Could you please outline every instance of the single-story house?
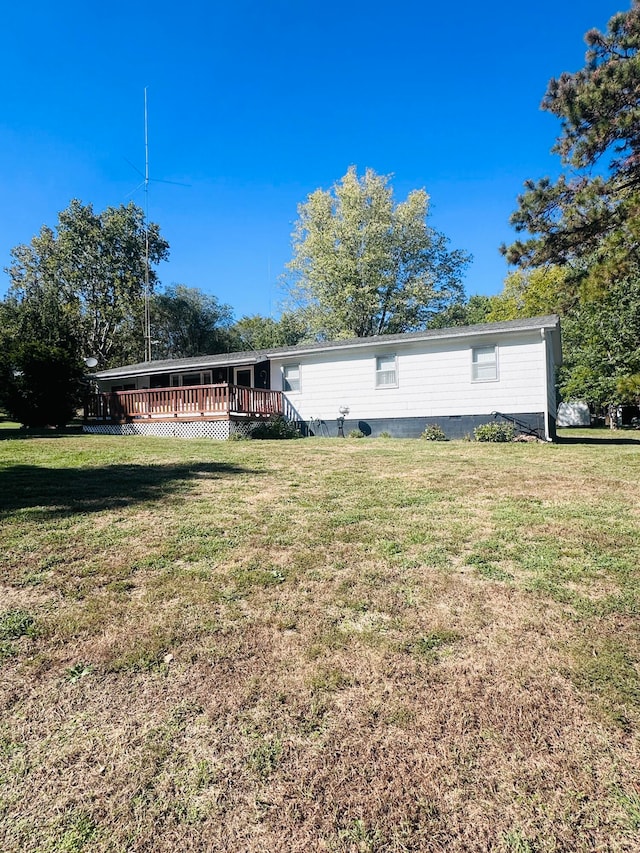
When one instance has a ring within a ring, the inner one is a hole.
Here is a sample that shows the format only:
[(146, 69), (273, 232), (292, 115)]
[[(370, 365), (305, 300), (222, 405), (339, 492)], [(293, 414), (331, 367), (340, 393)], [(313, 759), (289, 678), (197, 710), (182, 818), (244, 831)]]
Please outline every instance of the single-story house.
[(100, 371), (91, 376), (98, 391), (87, 399), (84, 430), (92, 432), (226, 438), (235, 432), (247, 433), (263, 419), (279, 414), (298, 423), (305, 434), (336, 436), (357, 429), (370, 436), (387, 433), (395, 437), (418, 437), (428, 425), (438, 424), (450, 439), (472, 434), (474, 427), (495, 419), (514, 422), (517, 428), (553, 441), (556, 427), (555, 369), (562, 361), (559, 317), (551, 316), (308, 344), (254, 351), (216, 354), (174, 360), (152, 361)]

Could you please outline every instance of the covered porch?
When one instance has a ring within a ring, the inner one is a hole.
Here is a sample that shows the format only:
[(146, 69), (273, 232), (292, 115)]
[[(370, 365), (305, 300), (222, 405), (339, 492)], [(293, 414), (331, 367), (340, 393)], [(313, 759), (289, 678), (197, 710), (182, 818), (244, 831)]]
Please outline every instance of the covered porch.
[(118, 424), (140, 422), (208, 421), (237, 419), (258, 420), (279, 415), (288, 417), (286, 398), (281, 391), (249, 387), (226, 383), (215, 384), (92, 393), (86, 399), (84, 409), (84, 424)]

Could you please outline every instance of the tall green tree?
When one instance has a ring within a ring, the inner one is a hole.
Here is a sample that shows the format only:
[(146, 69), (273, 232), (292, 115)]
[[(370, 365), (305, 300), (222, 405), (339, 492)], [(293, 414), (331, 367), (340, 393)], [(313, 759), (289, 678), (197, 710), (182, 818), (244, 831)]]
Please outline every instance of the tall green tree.
[(143, 326), (147, 236), (148, 236), (149, 286), (152, 292), (157, 282), (156, 265), (168, 257), (168, 243), (161, 237), (158, 225), (150, 223), (147, 230), (143, 211), (132, 203), (95, 213), (91, 205), (75, 200), (58, 217), (56, 230), (46, 226), (28, 243), (12, 249), (9, 271), (11, 282), (8, 298), (15, 303), (19, 336), (48, 341), (53, 346), (74, 344), (83, 356), (94, 355), (102, 367), (143, 358)]
[(477, 294), (471, 296), (467, 299), (454, 302), (435, 315), (429, 323), (429, 328), (443, 328), (459, 326), (465, 326), (483, 323), (488, 321), (492, 305), (492, 297)]
[(232, 332), (237, 339), (238, 349), (247, 350), (255, 350), (290, 346), (294, 346), (309, 336), (310, 332), (302, 317), (295, 313), (286, 312), (277, 320), (259, 315), (244, 316), (233, 325)]
[(587, 49), (585, 67), (574, 73), (564, 73), (549, 84), (541, 107), (561, 119), (561, 131), (553, 150), (560, 156), (564, 171), (555, 182), (547, 178), (527, 181), (511, 221), (517, 232), (531, 235), (503, 248), (509, 261), (524, 266), (539, 266), (548, 262), (580, 268), (601, 288), (638, 272), (640, 265), (640, 57), (640, 0), (633, 0), (631, 10), (613, 15), (604, 34), (595, 28), (586, 34)]
[(2, 304), (3, 330), (17, 341), (39, 341), (54, 347), (62, 346), (68, 349), (80, 349), (82, 336), (79, 322), (78, 301), (65, 291), (58, 278), (57, 271), (59, 264), (55, 233), (44, 225), (40, 232), (29, 245), (19, 245), (11, 251), (12, 263), (8, 271), (11, 279), (10, 289)]
[(502, 293), (490, 298), (490, 306), (486, 316), (487, 321), (502, 321), (553, 313), (560, 313), (563, 338), (563, 364), (558, 373), (558, 386), (563, 399), (585, 399), (595, 410), (606, 410), (620, 403), (634, 401), (640, 369), (640, 278), (634, 277), (611, 282), (606, 290), (596, 294), (584, 288), (569, 267), (541, 267), (535, 269), (514, 271), (505, 281)]
[(511, 220), (517, 232), (528, 235), (503, 248), (509, 261), (534, 272), (509, 282), (495, 309), (510, 310), (518, 300), (528, 313), (538, 296), (548, 297), (532, 277), (550, 263), (563, 269), (557, 274), (564, 276), (555, 298), (556, 310), (562, 314), (565, 360), (559, 383), (565, 398), (582, 397), (598, 407), (611, 407), (633, 396), (640, 363), (640, 179), (640, 0), (633, 0), (630, 10), (613, 15), (604, 33), (594, 29), (585, 36), (588, 48), (584, 67), (575, 73), (565, 73), (550, 82), (541, 107), (560, 118), (561, 130), (553, 150), (561, 159), (563, 172), (555, 182), (547, 178), (527, 182)]
[(13, 419), (28, 427), (56, 426), (60, 428), (73, 418), (81, 401), (83, 365), (77, 355), (68, 349), (36, 340), (20, 340), (5, 336), (0, 349), (0, 406)]
[(151, 302), (152, 351), (155, 358), (180, 358), (227, 351), (234, 348), (231, 327), (233, 319), (231, 306), (219, 302), (217, 298), (198, 289), (178, 284), (153, 295)]
[(424, 329), (434, 314), (463, 295), (462, 274), (471, 257), (459, 250), (449, 251), (447, 238), (428, 224), (429, 198), (424, 190), (413, 190), (404, 202), (395, 203), (389, 176), (382, 176), (369, 169), (360, 177), (353, 166), (330, 190), (316, 189), (298, 209), (299, 217), (293, 233), (293, 257), (288, 265), (290, 306), (303, 316), (313, 334), (323, 338), (372, 335)]
[(596, 299), (582, 299), (562, 316), (564, 364), (559, 374), (560, 391), (565, 399), (585, 399), (596, 409), (612, 411), (620, 403), (637, 402), (640, 379), (640, 278), (635, 277), (611, 283), (607, 291)]
[(567, 269), (562, 267), (546, 266), (531, 270), (516, 270), (506, 277), (501, 294), (490, 297), (486, 317), (489, 322), (513, 320), (519, 318), (540, 316), (555, 313), (566, 314), (575, 303), (577, 298), (574, 284), (570, 282)]

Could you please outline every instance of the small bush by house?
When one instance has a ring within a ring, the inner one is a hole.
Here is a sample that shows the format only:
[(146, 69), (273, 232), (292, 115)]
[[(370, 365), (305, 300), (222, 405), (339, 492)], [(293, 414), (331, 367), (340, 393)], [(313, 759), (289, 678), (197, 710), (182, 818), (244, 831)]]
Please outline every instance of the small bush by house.
[(476, 441), (483, 442), (494, 442), (496, 443), (513, 441), (515, 432), (513, 425), (497, 422), (491, 422), (480, 425), (474, 429), (474, 434)]
[(256, 439), (292, 439), (301, 437), (300, 430), (292, 423), (288, 421), (282, 416), (278, 416), (269, 421), (266, 421), (260, 424), (251, 431), (251, 438)]
[(448, 441), (447, 437), (443, 429), (437, 424), (429, 424), (421, 434), (421, 438), (430, 441)]

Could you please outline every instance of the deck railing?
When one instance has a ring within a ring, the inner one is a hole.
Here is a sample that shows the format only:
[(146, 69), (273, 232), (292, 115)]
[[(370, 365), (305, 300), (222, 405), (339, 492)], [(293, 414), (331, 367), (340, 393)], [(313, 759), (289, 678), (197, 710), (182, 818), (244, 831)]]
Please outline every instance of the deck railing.
[(226, 384), (109, 392), (90, 395), (87, 399), (85, 407), (85, 421), (113, 421), (117, 422), (152, 419), (213, 419), (233, 414), (262, 417), (285, 414), (285, 401), (282, 392)]

